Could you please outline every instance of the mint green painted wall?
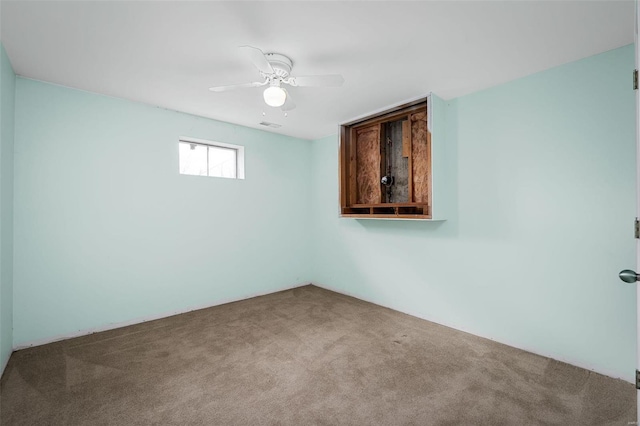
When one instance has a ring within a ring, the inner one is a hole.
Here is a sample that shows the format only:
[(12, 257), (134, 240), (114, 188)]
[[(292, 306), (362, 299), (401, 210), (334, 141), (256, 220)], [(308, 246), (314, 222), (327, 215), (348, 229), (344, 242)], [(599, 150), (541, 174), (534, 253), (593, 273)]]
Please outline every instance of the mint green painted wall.
[[(26, 79), (17, 78), (15, 154), (15, 235), (14, 342), (15, 346), (97, 327), (266, 293), (310, 281), (310, 142)], [(187, 136), (245, 146), (246, 180), (236, 180), (178, 175), (178, 137)]]
[[(25, 79), (17, 78), (15, 152), (14, 345), (18, 345), (111, 324), (246, 297), (309, 281), (383, 305), (603, 373), (632, 380), (635, 355), (635, 288), (617, 280), (617, 271), (635, 266), (635, 247), (630, 228), (635, 212), (634, 92), (628, 86), (634, 48), (628, 46), (445, 103), (446, 162), (451, 186), (452, 213), (446, 222), (425, 223), (338, 219), (337, 136), (309, 142)], [(177, 139), (180, 135), (246, 145), (246, 181), (180, 176), (177, 172)], [(0, 292), (1, 321), (5, 328), (5, 294)], [(6, 197), (3, 160), (0, 202)]]
[(630, 381), (635, 367), (635, 286), (624, 285), (617, 277), (619, 270), (635, 267), (635, 245), (631, 229), (635, 213), (635, 102), (630, 78), (634, 65), (633, 46), (628, 46), (447, 102), (447, 159), (453, 194), (453, 213), (447, 222), (433, 223), (338, 219), (337, 136), (314, 141), (312, 195), (314, 258), (313, 280), (320, 285), (460, 329)]
[(8, 57), (2, 44), (0, 42), (0, 375), (12, 351), (13, 329), (13, 172), (14, 116), (15, 89), (16, 77)]

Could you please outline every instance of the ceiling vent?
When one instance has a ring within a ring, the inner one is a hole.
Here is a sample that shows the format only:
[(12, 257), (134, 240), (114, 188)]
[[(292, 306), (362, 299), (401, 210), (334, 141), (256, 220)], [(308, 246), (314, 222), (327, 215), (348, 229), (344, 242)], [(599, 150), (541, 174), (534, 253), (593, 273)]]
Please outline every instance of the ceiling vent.
[(273, 128), (278, 128), (283, 127), (279, 124), (273, 123), (263, 121), (259, 123), (260, 125)]

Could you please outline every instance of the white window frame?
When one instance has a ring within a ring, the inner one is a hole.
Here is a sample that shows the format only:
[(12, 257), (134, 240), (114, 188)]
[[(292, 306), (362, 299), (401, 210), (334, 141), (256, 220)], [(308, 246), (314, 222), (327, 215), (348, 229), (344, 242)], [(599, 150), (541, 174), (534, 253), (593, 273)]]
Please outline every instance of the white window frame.
[[(178, 145), (182, 142), (187, 143), (191, 143), (221, 148), (232, 149), (236, 151), (236, 179), (245, 179), (244, 154), (244, 146), (238, 145), (195, 138), (187, 137), (180, 137), (178, 141)], [(205, 177), (219, 177), (217, 176), (202, 176)], [(234, 179), (232, 178), (225, 178), (228, 179)]]

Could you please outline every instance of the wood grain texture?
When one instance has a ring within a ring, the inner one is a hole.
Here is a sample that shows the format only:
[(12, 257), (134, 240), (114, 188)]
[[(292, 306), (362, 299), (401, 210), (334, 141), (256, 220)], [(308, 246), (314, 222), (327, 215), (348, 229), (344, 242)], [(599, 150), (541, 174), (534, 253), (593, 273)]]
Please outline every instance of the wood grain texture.
[(378, 203), (381, 201), (380, 170), (381, 159), (380, 150), (380, 126), (376, 124), (362, 128), (356, 130), (356, 159), (357, 203)]
[(349, 131), (349, 171), (348, 190), (348, 194), (347, 205), (352, 204), (357, 202), (357, 198), (356, 161), (357, 154), (356, 151), (356, 142), (355, 144), (356, 132), (352, 127)]
[(430, 155), (427, 134), (427, 116), (425, 111), (410, 115), (411, 125), (411, 149), (412, 157), (413, 201), (419, 203), (425, 203), (429, 201), (429, 181)]
[[(432, 191), (431, 170), (431, 153), (430, 134), (427, 128), (427, 102), (423, 100), (393, 108), (357, 121), (341, 125), (340, 170), (340, 189), (341, 217), (372, 217), (429, 219), (431, 214)], [(380, 178), (387, 173), (387, 155), (390, 155), (391, 171), (396, 180), (392, 190), (393, 198), (388, 199), (386, 189), (380, 182)], [(392, 147), (387, 146), (387, 137), (391, 137)], [(404, 189), (404, 197), (400, 197), (399, 189)], [(401, 175), (403, 170), (405, 174), (404, 183)], [(413, 157), (417, 157), (415, 167)]]
[(411, 124), (409, 120), (404, 120), (406, 121), (402, 121), (402, 157), (409, 157), (411, 154)]

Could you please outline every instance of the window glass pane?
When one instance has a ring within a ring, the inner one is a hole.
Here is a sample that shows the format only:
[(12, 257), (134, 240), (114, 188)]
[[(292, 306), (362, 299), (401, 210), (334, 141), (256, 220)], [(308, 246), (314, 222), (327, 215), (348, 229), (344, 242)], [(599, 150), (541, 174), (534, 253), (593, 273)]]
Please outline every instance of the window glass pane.
[(185, 142), (179, 142), (179, 165), (181, 174), (207, 176), (207, 146)]
[(211, 146), (208, 147), (209, 155), (209, 176), (232, 178), (236, 178), (236, 169), (237, 161), (236, 157), (237, 153), (236, 149)]

